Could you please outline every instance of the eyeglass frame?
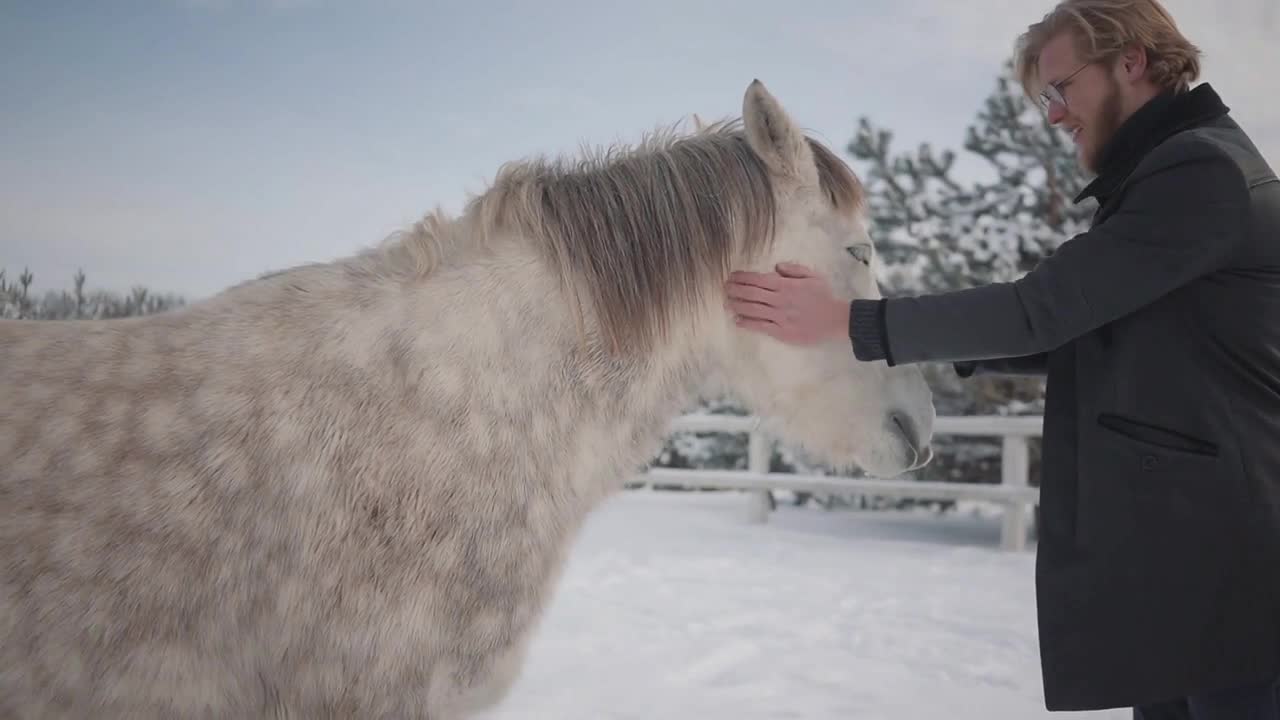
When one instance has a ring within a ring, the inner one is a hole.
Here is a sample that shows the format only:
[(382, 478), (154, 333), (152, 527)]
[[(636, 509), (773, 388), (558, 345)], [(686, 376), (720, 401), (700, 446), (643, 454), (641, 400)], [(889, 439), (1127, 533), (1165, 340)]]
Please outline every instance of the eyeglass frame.
[(1039, 93), (1039, 97), (1042, 107), (1047, 111), (1055, 101), (1065, 109), (1067, 106), (1067, 101), (1063, 92), (1073, 79), (1077, 75), (1093, 63), (1084, 63), (1064, 79), (1048, 84), (1045, 89)]

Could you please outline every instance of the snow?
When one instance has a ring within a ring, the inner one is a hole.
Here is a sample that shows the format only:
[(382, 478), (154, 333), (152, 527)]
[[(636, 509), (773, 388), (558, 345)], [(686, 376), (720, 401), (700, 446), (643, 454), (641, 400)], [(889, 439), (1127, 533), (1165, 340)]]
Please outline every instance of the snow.
[[(916, 512), (825, 511), (781, 505), (765, 525), (746, 522), (747, 495), (725, 493), (669, 493), (640, 490), (617, 496), (591, 517), (576, 544), (554, 600), (531, 647), (523, 674), (503, 704), (483, 717), (487, 720), (553, 718), (561, 720), (818, 718), (995, 720), (1059, 717), (1043, 709), (1034, 612), (1033, 554), (999, 551), (999, 515), (978, 508), (944, 515)], [(1130, 718), (1130, 712), (1073, 713), (1082, 720)]]

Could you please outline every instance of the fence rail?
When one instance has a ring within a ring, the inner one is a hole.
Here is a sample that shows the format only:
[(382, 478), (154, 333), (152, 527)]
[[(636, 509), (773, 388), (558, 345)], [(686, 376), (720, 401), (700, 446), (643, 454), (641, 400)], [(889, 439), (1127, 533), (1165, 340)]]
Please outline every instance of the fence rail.
[(765, 521), (772, 506), (770, 491), (776, 490), (853, 495), (946, 500), (972, 500), (994, 502), (1003, 506), (1001, 548), (1018, 551), (1026, 548), (1030, 514), (1039, 498), (1039, 489), (1029, 485), (1030, 461), (1028, 441), (1042, 433), (1042, 418), (1038, 416), (945, 416), (937, 418), (934, 429), (936, 435), (1002, 438), (1000, 484), (918, 481), (905, 477), (883, 479), (877, 478), (769, 472), (769, 463), (774, 440), (761, 430), (756, 417), (694, 413), (682, 416), (671, 424), (671, 432), (713, 432), (744, 433), (748, 435), (748, 468), (744, 471), (728, 470), (651, 468), (637, 476), (638, 483), (701, 489), (741, 490), (753, 493), (752, 516), (757, 521)]

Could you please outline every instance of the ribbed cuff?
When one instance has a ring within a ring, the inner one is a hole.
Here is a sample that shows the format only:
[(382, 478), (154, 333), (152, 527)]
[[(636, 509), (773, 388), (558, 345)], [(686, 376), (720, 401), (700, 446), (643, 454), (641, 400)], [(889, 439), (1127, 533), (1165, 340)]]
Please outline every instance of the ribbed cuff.
[(849, 326), (849, 334), (854, 354), (859, 360), (866, 361), (885, 360), (890, 366), (894, 365), (887, 335), (886, 313), (887, 299), (878, 300), (853, 300), (850, 305)]

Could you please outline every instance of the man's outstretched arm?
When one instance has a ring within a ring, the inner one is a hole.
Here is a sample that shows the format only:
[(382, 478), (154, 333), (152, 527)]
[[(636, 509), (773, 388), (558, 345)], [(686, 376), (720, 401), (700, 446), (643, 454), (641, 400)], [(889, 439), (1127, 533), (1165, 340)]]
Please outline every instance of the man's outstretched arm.
[(1241, 172), (1218, 147), (1190, 136), (1172, 140), (1153, 152), (1133, 177), (1122, 209), (1103, 223), (1069, 240), (1020, 280), (925, 296), (847, 302), (833, 297), (822, 278), (793, 270), (787, 274), (734, 273), (729, 287), (730, 304), (741, 326), (767, 333), (783, 341), (802, 344), (847, 333), (858, 359), (895, 364), (934, 361), (954, 363), (1041, 355), (1152, 302), (1176, 288), (1229, 264), (1246, 232), (1249, 192)]

